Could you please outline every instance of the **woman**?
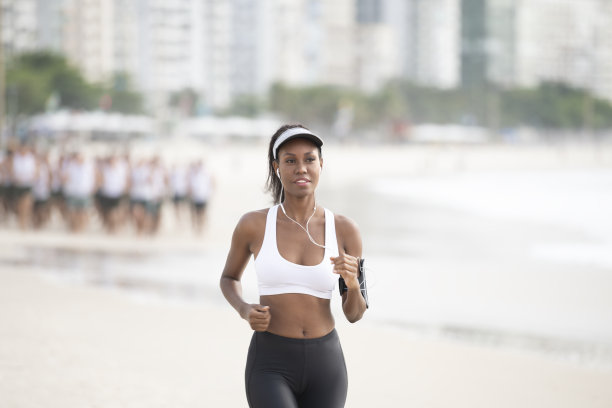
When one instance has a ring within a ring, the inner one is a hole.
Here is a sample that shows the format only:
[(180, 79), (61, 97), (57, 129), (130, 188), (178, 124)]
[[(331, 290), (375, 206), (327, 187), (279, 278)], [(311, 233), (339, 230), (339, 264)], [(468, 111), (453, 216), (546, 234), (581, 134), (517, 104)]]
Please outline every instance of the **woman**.
[[(361, 237), (357, 225), (346, 217), (334, 214), (316, 203), (315, 194), (323, 164), (321, 153), (322, 139), (300, 125), (284, 125), (272, 136), (269, 146), (269, 170), (267, 187), (274, 197), (275, 207), (245, 214), (236, 226), (227, 260), (220, 282), (223, 295), (254, 331), (249, 350), (245, 374), (247, 398), (251, 408), (298, 407), (336, 408), (345, 406), (347, 387), (347, 374), (343, 356), (330, 307), (330, 300), (338, 277), (342, 277), (349, 289), (342, 294), (342, 305), (345, 316), (351, 323), (360, 320), (366, 309), (366, 303), (361, 295), (358, 277), (358, 264), (362, 249)], [(254, 256), (260, 296), (260, 304), (249, 304), (243, 300), (240, 279), (251, 255)]]

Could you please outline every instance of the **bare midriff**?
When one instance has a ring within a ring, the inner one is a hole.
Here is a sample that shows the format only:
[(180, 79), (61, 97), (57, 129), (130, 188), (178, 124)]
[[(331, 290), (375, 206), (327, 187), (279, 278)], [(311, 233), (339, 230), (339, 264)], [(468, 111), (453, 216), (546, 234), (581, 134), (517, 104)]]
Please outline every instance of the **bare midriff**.
[(285, 294), (260, 296), (260, 302), (262, 305), (269, 306), (271, 318), (267, 331), (274, 334), (291, 338), (316, 338), (324, 336), (333, 330), (335, 324), (333, 316), (330, 309), (330, 300), (304, 294), (289, 293)]

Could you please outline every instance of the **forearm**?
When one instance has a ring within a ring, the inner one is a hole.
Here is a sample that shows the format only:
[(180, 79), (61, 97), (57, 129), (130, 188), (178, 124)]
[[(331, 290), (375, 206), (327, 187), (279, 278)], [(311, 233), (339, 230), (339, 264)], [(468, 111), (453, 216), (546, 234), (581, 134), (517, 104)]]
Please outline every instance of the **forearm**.
[(366, 304), (364, 299), (359, 288), (349, 288), (345, 294), (345, 298), (342, 305), (343, 307), (343, 311), (348, 321), (352, 323), (356, 322), (362, 318), (366, 310)]
[(242, 296), (242, 286), (239, 280), (233, 279), (229, 277), (222, 276), (220, 280), (220, 287), (223, 294), (226, 299), (230, 304), (239, 314), (244, 319), (245, 307), (249, 304), (245, 302)]

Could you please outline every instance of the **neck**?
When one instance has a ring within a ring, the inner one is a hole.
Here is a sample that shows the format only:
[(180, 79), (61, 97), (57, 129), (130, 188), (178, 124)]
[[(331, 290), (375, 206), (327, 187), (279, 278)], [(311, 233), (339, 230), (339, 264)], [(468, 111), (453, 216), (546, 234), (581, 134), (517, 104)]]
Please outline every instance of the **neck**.
[(313, 213), (314, 208), (316, 207), (316, 203), (314, 195), (301, 198), (287, 197), (282, 204), (287, 214), (288, 215), (299, 222), (305, 222)]

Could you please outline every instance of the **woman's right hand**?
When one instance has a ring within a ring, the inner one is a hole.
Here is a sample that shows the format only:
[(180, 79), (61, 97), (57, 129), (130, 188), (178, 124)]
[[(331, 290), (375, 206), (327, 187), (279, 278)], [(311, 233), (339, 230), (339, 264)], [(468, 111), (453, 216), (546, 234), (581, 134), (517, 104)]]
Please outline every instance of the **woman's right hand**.
[(270, 306), (263, 306), (259, 304), (250, 304), (246, 306), (245, 310), (241, 316), (250, 324), (251, 328), (255, 331), (266, 331), (269, 325), (271, 316), (270, 313)]

